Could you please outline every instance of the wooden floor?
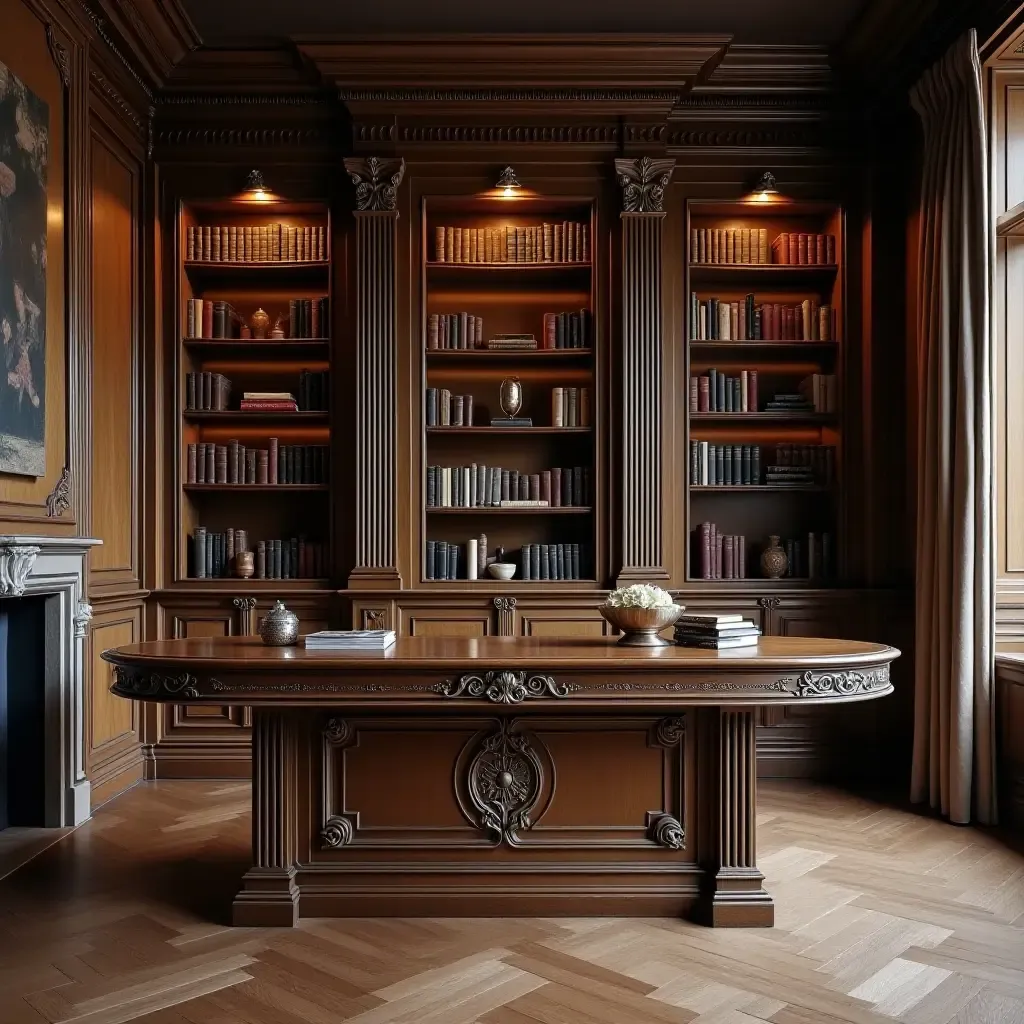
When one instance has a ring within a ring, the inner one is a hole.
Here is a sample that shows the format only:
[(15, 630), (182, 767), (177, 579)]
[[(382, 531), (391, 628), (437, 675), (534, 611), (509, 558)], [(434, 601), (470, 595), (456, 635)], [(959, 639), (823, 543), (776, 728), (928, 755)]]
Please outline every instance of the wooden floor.
[(296, 930), (243, 930), (226, 927), (232, 897), (247, 860), (248, 784), (181, 782), (143, 785), (102, 809), (96, 817), (0, 883), (0, 1022), (203, 1024), (334, 1024), (599, 1024), (818, 1024), (904, 1021), (913, 1024), (1024, 1022), (1024, 857), (988, 834), (944, 824), (824, 788), (800, 784), (766, 784), (761, 791), (760, 862), (777, 905), (775, 930), (715, 931), (670, 920), (416, 920), (304, 921)]

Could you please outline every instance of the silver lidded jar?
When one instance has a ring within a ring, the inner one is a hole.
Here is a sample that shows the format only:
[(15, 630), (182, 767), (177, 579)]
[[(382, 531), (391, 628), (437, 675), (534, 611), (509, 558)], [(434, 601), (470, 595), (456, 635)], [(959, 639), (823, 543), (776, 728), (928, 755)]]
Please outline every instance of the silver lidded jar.
[(274, 646), (288, 646), (296, 644), (298, 639), (298, 617), (286, 608), (282, 601), (277, 600), (262, 621), (259, 630), (260, 635), (264, 644)]

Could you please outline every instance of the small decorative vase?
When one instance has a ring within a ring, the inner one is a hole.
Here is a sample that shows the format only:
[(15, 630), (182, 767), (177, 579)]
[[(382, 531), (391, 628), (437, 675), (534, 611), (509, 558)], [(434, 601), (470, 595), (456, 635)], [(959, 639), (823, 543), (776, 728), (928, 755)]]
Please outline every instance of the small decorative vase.
[(778, 579), (784, 576), (788, 567), (788, 559), (785, 551), (780, 544), (780, 537), (775, 535), (769, 537), (770, 543), (761, 554), (761, 567), (764, 577), (770, 579)]
[(236, 554), (235, 559), (235, 572), (238, 578), (247, 579), (252, 577), (254, 573), (254, 556), (252, 551), (244, 551)]
[(251, 339), (251, 330), (249, 326), (243, 323), (240, 328), (240, 338), (246, 340)]
[(268, 314), (259, 307), (250, 318), (250, 324), (253, 334), (253, 339), (264, 340), (266, 337), (266, 333), (270, 323), (270, 319)]
[(282, 601), (277, 600), (260, 625), (259, 632), (264, 644), (274, 646), (287, 646), (294, 645), (298, 638), (298, 617), (286, 608)]
[(684, 610), (684, 606), (673, 604), (666, 606), (651, 608), (600, 606), (598, 610), (606, 620), (624, 633), (617, 642), (623, 646), (652, 647), (671, 646), (671, 641), (665, 639), (659, 635), (660, 631), (673, 624)]

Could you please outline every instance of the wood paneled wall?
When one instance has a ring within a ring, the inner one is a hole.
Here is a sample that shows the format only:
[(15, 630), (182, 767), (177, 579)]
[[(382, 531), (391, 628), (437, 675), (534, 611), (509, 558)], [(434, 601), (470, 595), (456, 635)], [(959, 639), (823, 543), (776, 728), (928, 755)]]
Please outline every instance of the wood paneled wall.
[(0, 532), (94, 536), (104, 543), (89, 556), (87, 592), (94, 614), (88, 642), (86, 710), (87, 758), (94, 807), (142, 778), (141, 708), (109, 696), (109, 667), (98, 659), (103, 648), (144, 639), (141, 545), (141, 391), (144, 260), (147, 89), (98, 22), (75, 0), (13, 0), (5, 6), (0, 59), (49, 104), (46, 407), (46, 475), (37, 479), (0, 476)]

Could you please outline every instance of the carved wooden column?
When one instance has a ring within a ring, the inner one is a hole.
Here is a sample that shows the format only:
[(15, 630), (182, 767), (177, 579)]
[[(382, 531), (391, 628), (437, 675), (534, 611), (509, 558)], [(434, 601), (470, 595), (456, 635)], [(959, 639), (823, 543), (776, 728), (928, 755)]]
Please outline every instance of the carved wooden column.
[(756, 789), (755, 708), (701, 708), (696, 711), (697, 725), (698, 860), (706, 872), (698, 913), (706, 924), (729, 927), (773, 926), (774, 908), (771, 898), (762, 886), (763, 876), (756, 866)]
[(516, 598), (512, 597), (493, 597), (493, 603), (497, 618), (497, 635), (504, 637), (514, 637)]
[(401, 578), (397, 564), (397, 413), (396, 402), (397, 332), (396, 256), (397, 242), (397, 190), (404, 174), (404, 159), (346, 158), (344, 164), (356, 188), (356, 387), (355, 564), (349, 578), (349, 587), (401, 587)]
[(241, 891), (236, 895), (233, 906), (233, 923), (240, 926), (293, 926), (298, 918), (298, 890), (295, 880), (295, 872), (298, 801), (298, 773), (297, 714), (273, 709), (257, 709), (253, 713), (252, 750), (252, 827), (253, 865), (243, 878)]
[(663, 342), (662, 273), (663, 200), (675, 160), (646, 158), (614, 160), (619, 184), (623, 187), (622, 248), (622, 562), (616, 585), (670, 577), (665, 567), (662, 510), (662, 346)]

